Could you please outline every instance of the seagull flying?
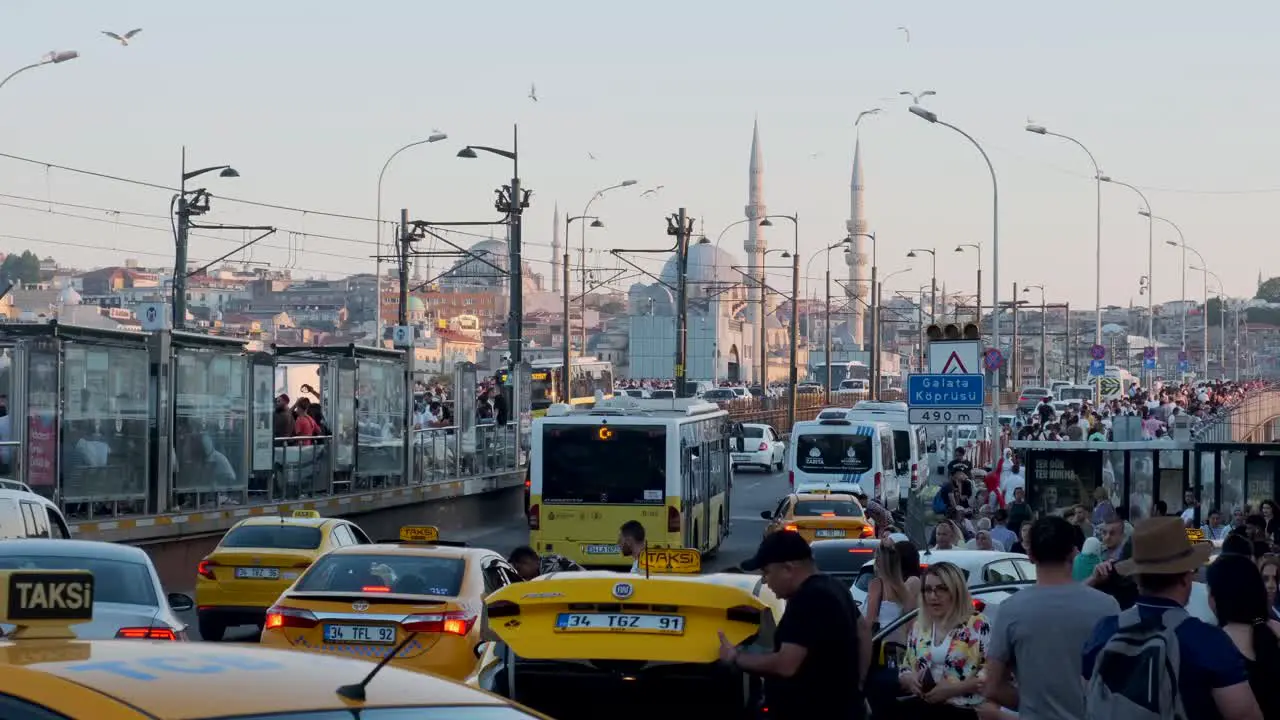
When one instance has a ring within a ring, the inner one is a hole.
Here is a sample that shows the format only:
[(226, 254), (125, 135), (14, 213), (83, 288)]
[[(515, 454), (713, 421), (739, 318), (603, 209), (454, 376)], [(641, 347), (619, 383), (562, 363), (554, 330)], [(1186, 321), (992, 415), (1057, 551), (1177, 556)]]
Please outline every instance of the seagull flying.
[(641, 197), (650, 197), (654, 196), (661, 190), (666, 186), (660, 185), (653, 188), (646, 190), (641, 193)]
[(810, 153), (809, 158), (812, 160), (816, 160), (819, 156), (820, 158), (820, 153), (818, 152), (812, 152), (814, 153)]
[(143, 30), (140, 27), (127, 32), (122, 35), (108, 31), (102, 31), (102, 34), (119, 42), (124, 46), (128, 46), (130, 40)]
[(538, 98), (536, 90), (536, 84), (531, 83), (530, 90), (528, 95), (529, 99), (533, 100), (534, 102), (538, 102)]
[(859, 113), (855, 121), (855, 127), (858, 127), (861, 121), (865, 116), (872, 115), (876, 115), (882, 112), (882, 108), (872, 108), (874, 109), (865, 110)]
[(896, 29), (903, 32), (905, 35), (906, 41), (909, 45), (911, 39), (910, 32), (908, 28), (904, 26), (898, 26)]
[(588, 156), (590, 160), (597, 160), (597, 158), (593, 153), (589, 152), (588, 151)]
[(907, 91), (900, 91), (899, 95), (912, 97), (913, 104), (918, 105), (921, 99), (931, 96), (936, 95), (936, 92), (931, 90), (928, 90), (918, 93)]

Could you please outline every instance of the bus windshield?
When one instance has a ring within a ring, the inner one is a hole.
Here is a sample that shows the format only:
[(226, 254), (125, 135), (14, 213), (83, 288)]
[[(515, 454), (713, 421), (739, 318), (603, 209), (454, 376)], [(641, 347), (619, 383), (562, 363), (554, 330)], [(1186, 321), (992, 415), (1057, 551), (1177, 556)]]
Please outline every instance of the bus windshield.
[(531, 399), (535, 407), (545, 407), (556, 401), (555, 381), (550, 370), (538, 369), (531, 372)]
[(612, 427), (605, 425), (575, 426), (553, 426), (544, 427), (542, 454), (542, 498), (544, 504), (632, 504), (663, 505), (666, 500), (666, 429), (661, 426)]
[(796, 451), (801, 471), (807, 473), (858, 473), (868, 471), (872, 466), (872, 436), (851, 434), (824, 434), (800, 435), (797, 440)]

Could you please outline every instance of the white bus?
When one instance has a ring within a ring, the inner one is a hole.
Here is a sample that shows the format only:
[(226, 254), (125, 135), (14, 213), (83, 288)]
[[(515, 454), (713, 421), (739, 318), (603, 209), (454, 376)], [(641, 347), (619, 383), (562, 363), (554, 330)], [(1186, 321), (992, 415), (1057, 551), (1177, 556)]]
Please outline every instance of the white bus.
[(555, 359), (534, 361), (531, 365), (531, 386), (532, 408), (535, 412), (545, 410), (552, 404), (590, 405), (594, 403), (596, 391), (602, 392), (607, 400), (614, 395), (614, 380), (612, 363), (591, 358), (574, 358), (571, 363), (570, 386), (567, 393), (563, 385), (563, 362)]
[(531, 544), (540, 553), (556, 553), (584, 565), (630, 566), (634, 559), (621, 556), (617, 543), (620, 526), (633, 519), (645, 526), (647, 543), (654, 547), (687, 547), (706, 553), (717, 549), (729, 531), (731, 479), (730, 438), (735, 426), (724, 409), (693, 399), (639, 399), (620, 397), (583, 410), (560, 404), (552, 405), (545, 416), (534, 420), (530, 478), (529, 519)]

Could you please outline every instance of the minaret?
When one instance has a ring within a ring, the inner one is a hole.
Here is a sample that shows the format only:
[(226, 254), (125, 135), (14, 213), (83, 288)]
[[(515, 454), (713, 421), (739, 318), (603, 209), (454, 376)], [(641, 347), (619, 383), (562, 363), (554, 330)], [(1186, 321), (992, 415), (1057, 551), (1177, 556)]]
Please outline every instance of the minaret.
[(764, 259), (767, 245), (760, 222), (767, 214), (764, 198), (763, 176), (764, 168), (757, 120), (753, 125), (753, 134), (749, 167), (749, 178), (748, 203), (745, 209), (745, 216), (749, 219), (747, 236), (744, 247), (746, 252), (749, 276), (751, 285), (748, 289), (748, 318), (754, 323), (763, 321), (764, 316), (761, 312), (760, 298), (764, 280)]
[(870, 239), (859, 234), (868, 232), (864, 209), (864, 188), (862, 168), (860, 157), (860, 140), (856, 140), (851, 179), (851, 196), (850, 217), (845, 225), (852, 238), (853, 252), (845, 255), (846, 261), (849, 266), (849, 282), (847, 294), (852, 300), (853, 317), (850, 332), (852, 339), (860, 349), (866, 349), (867, 339), (864, 322), (867, 300), (870, 296), (869, 277), (870, 255), (868, 251)]
[(551, 282), (552, 293), (561, 294), (562, 260), (561, 227), (557, 201), (554, 208), (553, 236), (551, 243), (551, 271), (552, 275)]

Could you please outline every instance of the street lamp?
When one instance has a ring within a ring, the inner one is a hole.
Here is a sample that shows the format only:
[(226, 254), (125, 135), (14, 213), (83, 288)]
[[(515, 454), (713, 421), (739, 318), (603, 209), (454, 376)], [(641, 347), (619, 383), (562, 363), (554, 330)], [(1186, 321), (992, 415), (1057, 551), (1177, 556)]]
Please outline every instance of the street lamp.
[[(871, 318), (870, 338), (868, 358), (870, 380), (869, 387), (872, 400), (878, 399), (881, 368), (879, 342), (880, 338), (879, 307), (877, 288), (878, 284), (878, 243), (875, 233), (851, 232), (849, 237), (851, 245), (845, 254), (852, 254), (853, 248), (853, 240), (859, 237), (865, 237), (871, 241), (872, 249), (872, 258), (869, 285), (869, 306)], [(861, 348), (864, 338), (854, 338)]]
[[(972, 136), (955, 126), (940, 120), (936, 113), (918, 105), (911, 105), (910, 112), (933, 124), (937, 124), (948, 128), (961, 135), (971, 143), (981, 154), (989, 170), (993, 187), (993, 225), (992, 229), (993, 261), (992, 280), (993, 284), (992, 299), (993, 311), (992, 328), (993, 347), (999, 347), (1000, 343), (999, 324), (999, 313), (994, 311), (999, 305), (999, 284), (998, 279), (999, 257), (999, 201), (997, 176), (989, 157), (983, 148)], [(997, 388), (992, 394), (992, 417), (990, 421), (994, 430), (998, 428), (998, 420), (1000, 408), (999, 392)]]
[(915, 248), (910, 250), (906, 257), (909, 258), (914, 258), (918, 257), (917, 253), (930, 253), (932, 266), (931, 277), (932, 288), (931, 289), (931, 321), (937, 316), (936, 293), (937, 286), (936, 281), (936, 263), (937, 259), (936, 250), (932, 249)]
[(10, 80), (17, 75), (28, 70), (51, 64), (59, 64), (66, 61), (78, 58), (79, 56), (78, 52), (73, 50), (65, 51), (52, 51), (48, 53), (38, 62), (21, 67), (11, 73), (2, 80), (0, 80), (0, 89)]
[(1049, 387), (1049, 383), (1047, 369), (1047, 313), (1045, 289), (1044, 285), (1028, 285), (1023, 288), (1023, 294), (1028, 293), (1033, 289), (1039, 290), (1040, 296), (1041, 327), (1040, 360), (1040, 381), (1042, 387)]
[[(580, 259), (580, 276), (582, 292), (581, 297), (581, 336), (580, 340), (581, 354), (585, 356), (587, 343), (585, 318), (587, 287), (586, 252), (586, 235), (587, 225), (583, 225), (581, 232)], [(637, 180), (629, 179), (596, 191), (585, 205), (582, 217), (589, 217), (590, 207), (598, 199), (611, 190), (633, 186), (637, 184)], [(591, 227), (603, 227), (602, 223), (598, 225), (594, 224), (601, 222), (594, 218)], [(569, 232), (566, 227), (566, 238)]]
[(759, 226), (768, 227), (772, 226), (771, 218), (786, 219), (793, 223), (794, 231), (794, 249), (791, 253), (785, 252), (781, 256), (792, 258), (792, 321), (789, 334), (790, 355), (788, 412), (788, 425), (795, 426), (797, 407), (798, 369), (798, 312), (799, 290), (799, 257), (798, 242), (799, 238), (798, 221), (798, 213), (793, 215), (777, 214), (763, 216)]
[[(563, 335), (561, 397), (566, 400), (572, 396), (569, 392), (571, 377), (571, 348), (570, 335), (571, 331), (570, 312), (569, 255), (567, 244), (562, 258), (563, 316)], [(582, 215), (583, 216), (567, 217), (565, 227), (565, 236), (568, 237), (572, 221), (592, 220), (582, 228), (584, 239), (587, 228), (603, 228), (604, 224), (598, 217)], [(585, 355), (586, 348), (585, 339), (585, 296), (587, 292), (587, 282), (585, 266), (585, 250), (584, 248), (582, 282), (583, 305), (582, 309), (583, 341), (581, 354)]]
[(1225, 376), (1225, 318), (1224, 314), (1225, 300), (1225, 289), (1219, 276), (1207, 269), (1205, 261), (1201, 258), (1201, 267), (1190, 266), (1191, 270), (1204, 273), (1204, 310), (1203, 314), (1204, 332), (1204, 356), (1203, 360), (1204, 378), (1209, 379), (1208, 363), (1209, 335), (1208, 328), (1209, 324), (1208, 309), (1209, 289), (1208, 280), (1211, 275), (1218, 284), (1220, 304), (1220, 315), (1222, 327), (1220, 333), (1220, 364), (1223, 368)]
[[(830, 251), (844, 246), (846, 252), (850, 252), (852, 237), (846, 237), (825, 248), (825, 253), (827, 266), (825, 276), (824, 290), (825, 294), (824, 351), (824, 361), (826, 365), (826, 371), (825, 386), (829, 401), (831, 390), (832, 375), (831, 358), (831, 290)], [(813, 255), (806, 267), (806, 278), (809, 274), (809, 268), (816, 255)]]
[(377, 285), (377, 309), (375, 325), (375, 345), (381, 344), (383, 334), (382, 301), (382, 276), (381, 272), (382, 258), (381, 242), (382, 226), (381, 204), (382, 200), (382, 185), (385, 172), (393, 160), (402, 152), (410, 148), (447, 139), (447, 133), (433, 133), (425, 139), (409, 143), (394, 151), (387, 159), (381, 169), (378, 177), (375, 222), (375, 236), (377, 252), (375, 263), (375, 277)]
[(522, 360), (523, 351), (522, 330), (523, 317), (522, 272), (522, 210), (528, 206), (531, 191), (522, 189), (518, 169), (518, 126), (513, 126), (513, 140), (512, 151), (482, 145), (469, 145), (461, 149), (456, 155), (461, 158), (476, 158), (478, 150), (509, 159), (513, 162), (512, 178), (509, 185), (498, 190), (495, 208), (508, 216), (510, 235), (508, 258), (509, 308), (508, 331), (508, 342), (512, 368), (517, 368)]
[(981, 324), (982, 298), (982, 249), (981, 244), (969, 243), (963, 243), (956, 246), (955, 253), (963, 253), (966, 248), (975, 250), (977, 258), (977, 265), (976, 283), (977, 290), (976, 299), (975, 324)]
[[(1101, 175), (1098, 180), (1127, 188), (1136, 193), (1144, 203), (1145, 209), (1137, 212), (1148, 219), (1148, 266), (1147, 281), (1144, 291), (1147, 296), (1148, 304), (1148, 346), (1155, 348), (1154, 323), (1154, 265), (1153, 224), (1151, 206), (1145, 194), (1138, 188), (1126, 182), (1115, 180), (1109, 176)], [(1153, 369), (1148, 376), (1148, 386), (1154, 385), (1155, 372)]]
[[(1172, 227), (1179, 234), (1179, 242), (1166, 241), (1167, 245), (1182, 248), (1181, 297), (1182, 308), (1181, 349), (1184, 353), (1187, 349), (1186, 338), (1187, 310), (1186, 277), (1187, 261), (1185, 253), (1189, 250), (1200, 257), (1199, 253), (1186, 243), (1184, 234), (1176, 223), (1163, 217), (1146, 214), (1152, 220), (1158, 220)], [(1205, 262), (1201, 258), (1202, 265)]]
[(186, 169), (185, 145), (182, 150), (182, 169), (179, 193), (175, 199), (176, 212), (175, 262), (173, 284), (173, 317), (172, 324), (174, 329), (182, 329), (185, 323), (186, 307), (186, 291), (188, 244), (192, 216), (204, 214), (209, 208), (209, 194), (203, 189), (186, 191), (186, 181), (217, 170), (219, 178), (233, 178), (240, 177), (239, 172), (229, 165), (219, 165), (206, 167), (190, 171)]

